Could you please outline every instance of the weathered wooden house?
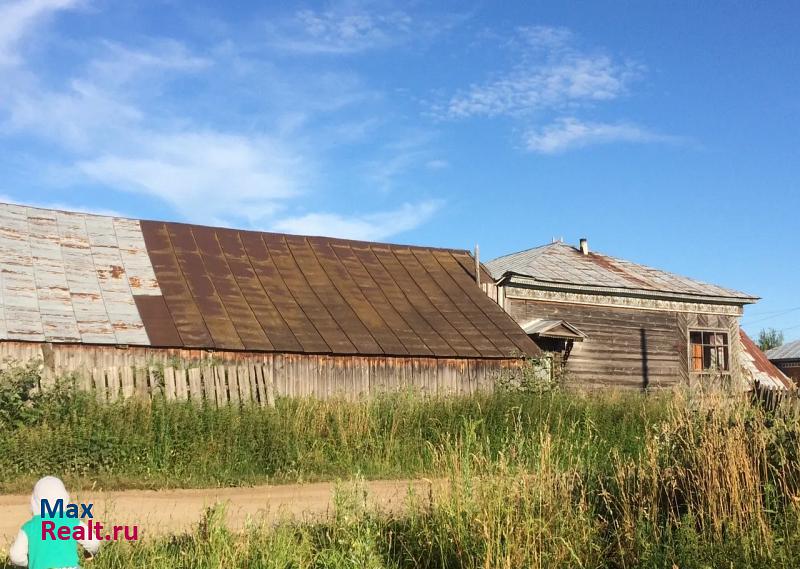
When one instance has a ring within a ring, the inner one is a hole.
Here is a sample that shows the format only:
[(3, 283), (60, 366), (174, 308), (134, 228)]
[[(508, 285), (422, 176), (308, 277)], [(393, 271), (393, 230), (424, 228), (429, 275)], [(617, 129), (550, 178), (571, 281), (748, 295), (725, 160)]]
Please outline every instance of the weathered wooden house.
[(206, 399), (220, 403), (252, 399), (265, 403), (277, 395), (352, 395), (405, 388), (437, 393), (470, 392), (490, 385), (500, 371), (520, 365), (521, 357), (539, 354), (538, 347), (503, 310), (483, 293), (475, 281), (475, 259), (466, 251), (297, 236), (128, 219), (0, 204), (0, 359), (41, 360), (46, 378), (74, 372), (83, 386), (109, 397), (163, 389), (169, 397)]
[(800, 384), (800, 339), (769, 350), (766, 354), (770, 361), (797, 384)]
[(484, 290), (513, 317), (541, 349), (553, 358), (555, 368), (564, 370), (568, 379), (584, 386), (668, 386), (683, 383), (720, 381), (745, 388), (756, 382), (775, 388), (785, 388), (789, 381), (772, 365), (760, 366), (766, 359), (749, 339), (744, 340), (738, 324), (744, 306), (758, 301), (757, 297), (590, 251), (587, 240), (582, 239), (578, 248), (558, 242), (497, 258), (486, 264), (495, 281)]

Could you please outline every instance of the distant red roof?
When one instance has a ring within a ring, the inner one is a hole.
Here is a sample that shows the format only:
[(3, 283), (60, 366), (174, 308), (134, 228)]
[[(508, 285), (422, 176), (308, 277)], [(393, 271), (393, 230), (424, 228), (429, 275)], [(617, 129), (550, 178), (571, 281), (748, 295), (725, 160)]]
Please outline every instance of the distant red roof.
[(760, 385), (770, 388), (785, 389), (795, 389), (794, 383), (785, 374), (769, 361), (766, 355), (752, 340), (744, 331), (740, 329), (740, 336), (744, 350), (743, 364), (752, 377), (753, 382), (758, 381)]

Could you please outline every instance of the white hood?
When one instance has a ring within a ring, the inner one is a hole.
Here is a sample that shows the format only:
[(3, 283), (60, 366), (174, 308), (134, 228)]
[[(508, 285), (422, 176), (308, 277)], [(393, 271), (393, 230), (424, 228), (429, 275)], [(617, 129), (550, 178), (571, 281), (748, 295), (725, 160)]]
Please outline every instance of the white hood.
[(35, 485), (32, 493), (30, 503), (32, 514), (35, 516), (41, 514), (41, 501), (46, 498), (51, 508), (58, 499), (62, 499), (65, 507), (69, 501), (69, 495), (62, 481), (58, 478), (51, 476), (46, 476), (38, 481)]

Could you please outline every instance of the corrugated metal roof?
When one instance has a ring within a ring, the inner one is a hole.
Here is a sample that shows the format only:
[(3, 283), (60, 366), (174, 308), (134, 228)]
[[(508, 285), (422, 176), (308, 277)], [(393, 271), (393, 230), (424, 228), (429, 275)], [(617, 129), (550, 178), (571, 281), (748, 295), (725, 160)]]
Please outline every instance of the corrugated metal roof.
[(740, 292), (598, 253), (583, 254), (579, 249), (559, 242), (500, 257), (485, 264), (496, 280), (509, 273), (525, 276), (547, 285), (566, 285), (629, 292), (676, 294), (703, 297), (725, 298), (744, 303), (755, 302), (757, 298)]
[(752, 383), (758, 382), (759, 385), (772, 389), (787, 390), (794, 390), (794, 382), (778, 369), (748, 336), (744, 331), (740, 329), (740, 336), (744, 349), (741, 353), (741, 364), (745, 371), (750, 377)]
[(777, 360), (800, 359), (800, 340), (797, 340), (772, 349), (766, 352), (767, 357), (771, 360)]
[(539, 354), (536, 346), (503, 310), (474, 284), (474, 259), (467, 251), (407, 246), (215, 228), (184, 224), (133, 220), (0, 204), (0, 339), (142, 345), (234, 350), (376, 355), (500, 358)]

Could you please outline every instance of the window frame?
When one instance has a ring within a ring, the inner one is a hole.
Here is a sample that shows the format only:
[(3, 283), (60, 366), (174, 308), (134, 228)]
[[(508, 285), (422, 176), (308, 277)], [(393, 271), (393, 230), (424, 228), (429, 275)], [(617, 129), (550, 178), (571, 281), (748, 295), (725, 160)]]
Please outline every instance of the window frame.
[[(732, 348), (731, 339), (732, 335), (729, 329), (692, 327), (688, 329), (687, 338), (687, 363), (690, 373), (697, 375), (708, 375), (713, 374), (728, 375), (731, 373), (732, 361)], [(722, 349), (725, 366), (724, 368), (717, 368), (713, 367), (705, 368), (705, 348)], [(703, 334), (720, 334), (724, 336), (723, 343), (719, 345), (704, 342)], [(699, 333), (701, 342), (698, 344), (692, 342), (692, 333)], [(700, 358), (702, 369), (695, 369), (694, 361)], [(695, 355), (694, 350), (694, 346), (701, 346), (701, 351), (699, 356)]]

